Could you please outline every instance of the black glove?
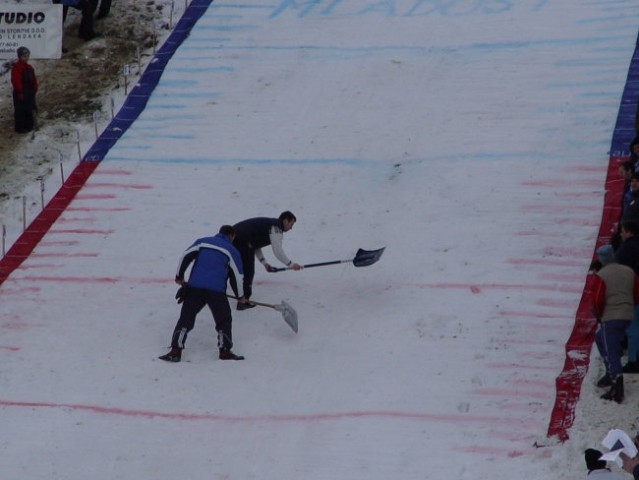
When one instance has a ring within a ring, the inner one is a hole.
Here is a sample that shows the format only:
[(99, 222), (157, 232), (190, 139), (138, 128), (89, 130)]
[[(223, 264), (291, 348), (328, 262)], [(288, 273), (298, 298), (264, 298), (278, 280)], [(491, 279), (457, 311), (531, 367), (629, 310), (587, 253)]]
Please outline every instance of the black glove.
[(266, 268), (267, 272), (272, 273), (279, 271), (277, 270), (279, 269), (270, 265), (269, 264)]
[(187, 289), (188, 289), (187, 285), (184, 285), (180, 286), (176, 293), (175, 298), (176, 299), (178, 304), (184, 303), (183, 302), (187, 295)]

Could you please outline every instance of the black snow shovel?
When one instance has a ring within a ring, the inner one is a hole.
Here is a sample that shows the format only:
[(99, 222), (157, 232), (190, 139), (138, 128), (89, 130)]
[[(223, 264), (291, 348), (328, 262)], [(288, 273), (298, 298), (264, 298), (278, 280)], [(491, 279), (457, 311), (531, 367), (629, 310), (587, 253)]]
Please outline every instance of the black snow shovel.
[[(383, 254), (385, 247), (375, 250), (364, 250), (360, 248), (353, 259), (332, 261), (303, 265), (303, 268), (307, 268), (332, 265), (352, 262), (355, 267), (362, 267), (369, 266), (377, 262)], [(276, 272), (288, 270), (290, 268), (276, 268), (269, 271)]]
[[(290, 304), (283, 300), (278, 304), (270, 304), (256, 301), (252, 300), (249, 300), (249, 303), (260, 306), (268, 307), (280, 312), (282, 315), (284, 320), (295, 333), (298, 333), (298, 320), (296, 312)], [(238, 298), (227, 294), (228, 297), (238, 300)]]

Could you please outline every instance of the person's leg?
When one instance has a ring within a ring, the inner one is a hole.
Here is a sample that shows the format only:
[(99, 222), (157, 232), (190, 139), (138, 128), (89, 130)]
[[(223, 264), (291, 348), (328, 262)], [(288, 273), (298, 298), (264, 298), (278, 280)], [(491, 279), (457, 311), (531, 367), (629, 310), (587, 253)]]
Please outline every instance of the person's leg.
[(612, 400), (618, 403), (622, 402), (624, 398), (624, 388), (621, 361), (622, 350), (621, 343), (627, 329), (631, 322), (630, 320), (609, 320), (602, 323), (604, 347), (606, 351), (606, 360), (608, 367), (608, 371), (611, 381), (611, 385), (610, 390), (601, 396), (602, 399), (608, 400)]
[[(14, 102), (14, 129), (16, 133), (26, 133), (32, 130), (33, 126), (33, 122), (29, 120), (29, 110), (24, 100), (21, 101), (17, 99), (17, 96), (14, 92), (13, 96)], [(33, 118), (32, 113), (31, 114), (31, 118)]]
[(101, 0), (97, 17), (99, 19), (106, 17), (110, 12), (112, 1), (113, 0)]
[(176, 348), (183, 349), (189, 332), (194, 328), (195, 319), (197, 315), (202, 309), (206, 303), (205, 298), (201, 289), (190, 288), (186, 296), (182, 305), (180, 316), (177, 322), (172, 336), (171, 347)]
[(609, 367), (607, 359), (607, 355), (606, 344), (604, 338), (605, 334), (605, 330), (604, 323), (602, 323), (597, 330), (595, 336), (595, 343), (597, 347), (599, 353), (604, 363), (606, 371), (606, 375), (610, 376), (609, 375)]
[(207, 292), (207, 303), (213, 315), (216, 327), (218, 340), (219, 358), (223, 360), (244, 360), (243, 356), (234, 354), (231, 350), (233, 346), (232, 325), (232, 318), (231, 309), (226, 294), (222, 292)]
[(627, 352), (627, 364), (623, 369), (624, 373), (639, 373), (639, 360), (638, 356), (639, 352), (639, 306), (635, 306), (633, 313), (633, 320), (625, 333), (628, 341)]
[(79, 30), (79, 37), (87, 41), (94, 38), (98, 35), (94, 30), (94, 21), (93, 17), (97, 4), (97, 0), (82, 0), (78, 6), (82, 12)]
[(603, 330), (603, 339), (605, 346), (608, 367), (608, 371), (612, 380), (622, 374), (622, 367), (621, 362), (622, 350), (621, 343), (625, 334), (626, 330), (629, 326), (631, 322), (627, 320), (611, 320), (603, 322), (602, 326)]

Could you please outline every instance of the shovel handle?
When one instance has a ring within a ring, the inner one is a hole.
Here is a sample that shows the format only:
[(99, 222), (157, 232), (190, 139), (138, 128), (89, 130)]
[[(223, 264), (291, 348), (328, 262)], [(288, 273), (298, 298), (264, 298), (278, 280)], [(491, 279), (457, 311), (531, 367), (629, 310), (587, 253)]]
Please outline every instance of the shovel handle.
[[(332, 265), (344, 263), (350, 263), (354, 260), (351, 259), (349, 260), (341, 260), (325, 262), (309, 264), (302, 265), (303, 268), (310, 268), (315, 267)], [(279, 272), (288, 270), (290, 269), (285, 267), (283, 268), (277, 268), (273, 270), (270, 271), (274, 272)]]

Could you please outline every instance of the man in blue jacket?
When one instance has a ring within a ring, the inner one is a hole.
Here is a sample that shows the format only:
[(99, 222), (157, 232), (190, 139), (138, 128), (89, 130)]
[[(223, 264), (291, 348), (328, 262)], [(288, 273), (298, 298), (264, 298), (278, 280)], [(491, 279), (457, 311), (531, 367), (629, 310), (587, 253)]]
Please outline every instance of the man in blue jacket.
[[(238, 298), (243, 297), (243, 269), (240, 254), (232, 243), (235, 237), (235, 231), (232, 226), (224, 225), (215, 236), (201, 238), (195, 241), (183, 254), (178, 265), (175, 281), (181, 287), (176, 296), (179, 302), (183, 302), (181, 313), (174, 330), (171, 342), (171, 351), (158, 358), (170, 362), (179, 362), (189, 332), (194, 328), (195, 318), (205, 305), (209, 307), (213, 315), (216, 327), (220, 360), (244, 360), (243, 356), (232, 353), (232, 316), (227, 294), (227, 280), (230, 280), (231, 287)], [(184, 279), (187, 268), (193, 263), (187, 284)]]

